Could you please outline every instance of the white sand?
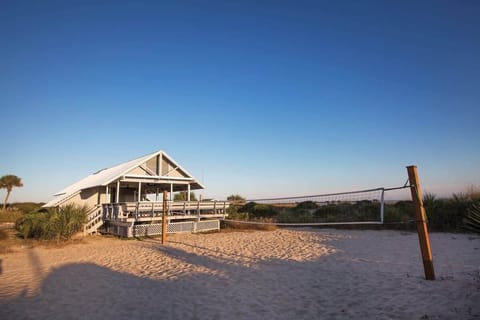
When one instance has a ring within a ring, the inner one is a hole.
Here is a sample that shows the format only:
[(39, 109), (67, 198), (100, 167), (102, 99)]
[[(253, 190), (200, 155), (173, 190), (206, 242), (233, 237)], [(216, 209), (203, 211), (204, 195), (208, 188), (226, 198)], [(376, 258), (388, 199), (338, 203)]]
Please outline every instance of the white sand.
[(170, 236), (168, 245), (162, 246), (158, 240), (137, 241), (95, 237), (86, 239), (87, 243), (58, 248), (18, 248), (17, 252), (0, 256), (2, 267), (0, 277), (0, 319), (250, 319), (480, 319), (480, 238), (468, 235), (446, 234), (431, 234), (437, 281), (424, 281), (417, 234), (392, 231), (307, 230), (292, 231), (280, 230), (272, 232), (241, 232), (195, 235), (187, 234)]

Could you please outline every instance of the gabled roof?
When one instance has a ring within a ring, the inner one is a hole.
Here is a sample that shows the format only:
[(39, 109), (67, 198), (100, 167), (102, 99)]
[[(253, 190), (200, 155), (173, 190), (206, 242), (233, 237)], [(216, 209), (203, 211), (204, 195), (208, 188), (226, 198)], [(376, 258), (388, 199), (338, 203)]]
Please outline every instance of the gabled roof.
[[(166, 159), (178, 169), (184, 173), (188, 179), (192, 181), (192, 189), (204, 189), (204, 186), (198, 182), (195, 178), (177, 163), (168, 155), (163, 150), (158, 151), (115, 166), (110, 168), (106, 168), (98, 171), (54, 194), (55, 198), (48, 202), (42, 207), (54, 207), (85, 189), (98, 186), (105, 186), (127, 175), (132, 170), (140, 166), (156, 156), (161, 155), (162, 159)], [(158, 178), (175, 180), (175, 178), (166, 176), (162, 176)]]

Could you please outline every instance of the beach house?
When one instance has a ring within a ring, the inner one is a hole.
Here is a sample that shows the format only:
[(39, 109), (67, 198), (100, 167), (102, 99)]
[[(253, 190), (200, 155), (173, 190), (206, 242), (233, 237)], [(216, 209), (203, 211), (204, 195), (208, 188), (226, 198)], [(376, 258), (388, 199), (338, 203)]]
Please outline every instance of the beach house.
[[(225, 217), (229, 203), (225, 201), (191, 201), (190, 194), (192, 190), (204, 189), (203, 185), (166, 153), (161, 150), (115, 166), (97, 171), (55, 194), (53, 199), (44, 205), (44, 207), (61, 207), (71, 203), (88, 206), (87, 222), (84, 228), (84, 234), (103, 232), (126, 237), (144, 236), (161, 234), (162, 214), (165, 208), (167, 215), (167, 232), (173, 233), (180, 232), (195, 232), (219, 229), (220, 219)], [(173, 201), (175, 192), (186, 192), (186, 199), (182, 201)], [(164, 207), (163, 195), (164, 191), (169, 195)]]

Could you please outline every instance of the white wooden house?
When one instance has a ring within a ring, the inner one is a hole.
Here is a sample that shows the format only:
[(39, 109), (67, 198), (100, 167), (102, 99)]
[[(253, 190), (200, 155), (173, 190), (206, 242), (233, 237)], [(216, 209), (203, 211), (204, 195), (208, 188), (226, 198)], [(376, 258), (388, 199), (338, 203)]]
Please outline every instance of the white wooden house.
[[(89, 208), (87, 222), (85, 226), (85, 233), (89, 234), (101, 231), (127, 237), (154, 235), (161, 234), (161, 224), (163, 208), (163, 202), (162, 195), (165, 190), (169, 193), (169, 200), (165, 209), (168, 213), (167, 232), (190, 232), (205, 231), (219, 228), (219, 219), (225, 217), (229, 203), (224, 201), (190, 201), (190, 194), (192, 190), (204, 189), (203, 185), (168, 155), (163, 151), (158, 151), (142, 157), (108, 168), (100, 170), (69, 186), (57, 193), (53, 199), (44, 205), (44, 207), (60, 207), (70, 203), (85, 205)], [(187, 201), (173, 201), (173, 193), (181, 191), (187, 192)]]

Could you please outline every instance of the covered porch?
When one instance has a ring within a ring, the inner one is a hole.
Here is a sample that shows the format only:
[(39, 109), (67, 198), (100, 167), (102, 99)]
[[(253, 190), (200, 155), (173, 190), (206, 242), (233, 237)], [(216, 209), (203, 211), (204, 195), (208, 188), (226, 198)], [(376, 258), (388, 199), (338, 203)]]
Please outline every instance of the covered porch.
[(183, 177), (153, 176), (137, 175), (125, 175), (119, 179), (106, 185), (105, 188), (105, 200), (104, 204), (140, 202), (158, 202), (163, 200), (163, 192), (166, 191), (169, 193), (169, 201), (173, 201), (173, 196), (175, 192), (186, 192), (186, 201), (191, 202), (191, 190), (203, 189), (203, 186), (196, 182), (193, 178)]
[[(127, 175), (105, 186), (105, 201), (101, 203), (103, 219), (106, 221), (139, 222), (160, 220), (164, 210), (163, 197), (163, 193), (167, 192), (167, 204), (165, 208), (169, 220), (182, 220), (195, 218), (199, 220), (203, 218), (216, 218), (225, 217), (228, 206), (228, 202), (210, 200), (206, 201), (191, 199), (191, 190), (202, 189), (202, 186), (192, 178), (159, 176), (141, 176)], [(184, 192), (184, 196), (182, 200), (174, 201), (174, 192)]]
[[(101, 203), (97, 214), (101, 215), (101, 219), (104, 223), (103, 230), (108, 233), (126, 237), (158, 235), (161, 231), (162, 216), (165, 209), (167, 223), (167, 232), (198, 232), (219, 229), (219, 219), (225, 218), (229, 205), (228, 201), (202, 200), (191, 199), (191, 191), (204, 188), (192, 178), (185, 177), (131, 175), (125, 175), (105, 186), (105, 201)], [(175, 201), (174, 195), (179, 192), (184, 192), (182, 199)], [(167, 200), (164, 208), (163, 194), (167, 194)]]

